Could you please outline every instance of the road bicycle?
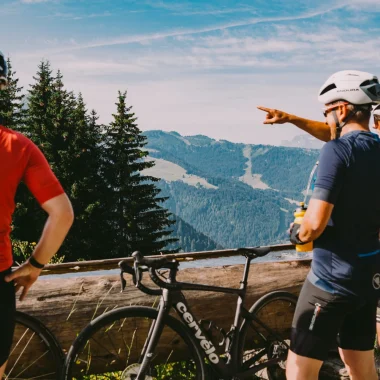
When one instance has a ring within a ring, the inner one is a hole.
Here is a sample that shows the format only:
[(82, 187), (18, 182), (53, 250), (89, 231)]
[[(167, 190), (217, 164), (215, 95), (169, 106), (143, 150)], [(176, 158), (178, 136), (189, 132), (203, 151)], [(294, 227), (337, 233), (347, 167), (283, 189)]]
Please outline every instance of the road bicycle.
[[(73, 343), (66, 358), (61, 380), (84, 379), (118, 379), (122, 380), (185, 379), (207, 380), (214, 379), (270, 379), (285, 379), (285, 365), (289, 344), (291, 325), (297, 299), (295, 295), (284, 291), (277, 291), (264, 295), (248, 310), (244, 307), (250, 263), (254, 258), (266, 256), (271, 249), (263, 247), (236, 249), (235, 251), (247, 257), (239, 289), (180, 282), (176, 279), (179, 263), (164, 256), (156, 258), (146, 258), (139, 252), (133, 253), (134, 261), (133, 268), (125, 261), (120, 261), (122, 289), (126, 287), (125, 273), (132, 275), (134, 284), (143, 292), (150, 295), (156, 295), (159, 302), (157, 307), (130, 306), (112, 310), (93, 320), (77, 337)], [(228, 332), (215, 326), (212, 321), (198, 320), (191, 311), (183, 291), (197, 291), (218, 292), (237, 295), (237, 304), (234, 321)], [(157, 289), (142, 283), (143, 272), (148, 272)], [(173, 309), (176, 313), (176, 317), (169, 314)]]
[(28, 379), (59, 380), (64, 358), (63, 352), (57, 340), (50, 330), (39, 320), (29, 315), (16, 310), (16, 322), (12, 348), (6, 369), (3, 379)]

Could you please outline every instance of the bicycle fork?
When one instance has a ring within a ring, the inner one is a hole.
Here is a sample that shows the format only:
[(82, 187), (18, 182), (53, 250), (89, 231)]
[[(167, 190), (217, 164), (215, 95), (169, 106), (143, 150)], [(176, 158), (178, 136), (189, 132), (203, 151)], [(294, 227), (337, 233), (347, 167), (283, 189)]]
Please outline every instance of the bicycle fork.
[(155, 349), (163, 331), (165, 325), (164, 322), (165, 317), (169, 314), (171, 306), (169, 299), (169, 292), (167, 289), (163, 289), (158, 310), (158, 315), (156, 321), (152, 323), (148, 335), (141, 353), (140, 360), (142, 360), (139, 372), (137, 376), (136, 380), (144, 380), (151, 363)]

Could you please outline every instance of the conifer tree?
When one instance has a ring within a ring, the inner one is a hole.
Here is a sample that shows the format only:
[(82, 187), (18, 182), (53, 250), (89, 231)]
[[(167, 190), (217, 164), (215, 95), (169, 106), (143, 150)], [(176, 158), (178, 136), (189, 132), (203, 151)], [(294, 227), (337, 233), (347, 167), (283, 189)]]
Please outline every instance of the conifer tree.
[[(36, 76), (34, 77), (35, 83), (30, 86), (27, 105), (27, 117), (25, 127), (22, 132), (30, 138), (47, 156), (48, 162), (50, 159), (49, 154), (52, 150), (51, 145), (47, 138), (48, 131), (53, 128), (53, 115), (51, 105), (51, 100), (53, 93), (53, 84), (54, 78), (51, 71), (49, 62), (42, 61), (39, 65)], [(13, 230), (13, 238), (23, 241), (36, 242), (39, 238), (46, 218), (46, 214), (41, 209), (24, 184), (22, 183), (17, 192), (16, 201), (17, 206), (13, 218), (14, 227)]]
[(132, 107), (127, 106), (126, 100), (127, 94), (119, 92), (116, 114), (113, 115), (113, 121), (106, 127), (104, 151), (105, 157), (103, 168), (103, 177), (107, 186), (107, 195), (104, 200), (110, 226), (113, 232), (109, 246), (113, 247), (112, 255), (118, 257), (129, 255), (135, 250), (139, 250), (145, 255), (156, 254), (163, 250), (169, 244), (177, 240), (170, 237), (171, 232), (170, 227), (174, 222), (170, 217), (170, 213), (160, 205), (167, 199), (159, 196), (160, 191), (154, 184), (158, 179), (142, 175), (142, 171), (153, 166), (155, 162), (144, 160), (149, 152), (142, 150), (146, 143), (146, 138), (139, 129), (136, 123), (137, 119), (132, 111)]
[(103, 258), (107, 256), (108, 247), (104, 245), (106, 241), (105, 235), (107, 234), (107, 222), (102, 213), (103, 207), (103, 199), (105, 186), (102, 181), (100, 168), (101, 166), (102, 149), (101, 140), (102, 139), (101, 128), (97, 121), (98, 117), (94, 109), (89, 116), (82, 95), (79, 94), (75, 107), (73, 118), (75, 126), (75, 132), (69, 148), (70, 159), (70, 164), (68, 168), (70, 180), (70, 192), (69, 196), (73, 205), (76, 217), (74, 225), (67, 241), (70, 246), (70, 251), (66, 255), (68, 259), (77, 259), (80, 254), (80, 258), (91, 259)]
[(16, 73), (13, 70), (12, 64), (10, 59), (8, 58), (7, 62), (8, 68), (8, 72), (7, 79), (8, 85), (6, 89), (0, 92), (0, 123), (6, 126), (11, 129), (22, 131), (25, 122), (26, 112), (24, 101), (25, 96), (22, 92), (23, 88), (18, 85), (19, 79), (15, 77)]
[[(28, 105), (28, 116), (25, 131), (27, 136), (41, 149), (54, 172), (63, 186), (66, 192), (70, 195), (72, 183), (70, 170), (71, 158), (69, 147), (75, 133), (73, 115), (75, 107), (75, 98), (73, 94), (64, 89), (61, 73), (58, 71), (57, 76), (53, 77), (49, 62), (42, 61), (39, 66), (37, 74), (34, 78), (35, 82), (29, 90)], [(30, 242), (38, 240), (47, 217), (25, 186), (21, 186), (17, 195), (18, 206), (14, 218), (14, 236), (21, 240)], [(65, 255), (70, 249), (70, 240), (67, 239), (61, 249), (61, 254)]]

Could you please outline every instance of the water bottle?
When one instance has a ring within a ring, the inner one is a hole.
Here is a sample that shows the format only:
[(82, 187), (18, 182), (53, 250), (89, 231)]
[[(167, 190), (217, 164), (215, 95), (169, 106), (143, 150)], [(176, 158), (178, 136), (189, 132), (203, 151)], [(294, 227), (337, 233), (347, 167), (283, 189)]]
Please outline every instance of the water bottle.
[[(307, 209), (304, 202), (300, 202), (300, 207), (299, 207), (295, 210), (294, 215), (295, 218), (294, 223), (296, 223), (300, 225), (302, 224), (302, 221)], [(308, 242), (308, 243), (301, 245), (296, 245), (296, 251), (299, 252), (308, 252), (313, 250), (313, 242)]]

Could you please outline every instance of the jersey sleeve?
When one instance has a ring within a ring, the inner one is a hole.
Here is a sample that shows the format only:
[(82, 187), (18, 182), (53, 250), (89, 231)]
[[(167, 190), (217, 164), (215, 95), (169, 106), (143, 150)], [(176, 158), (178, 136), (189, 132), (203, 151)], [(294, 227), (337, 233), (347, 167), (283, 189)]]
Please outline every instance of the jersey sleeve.
[(51, 169), (43, 153), (39, 150), (37, 146), (32, 143), (30, 145), (30, 152), (24, 173), (23, 179), (30, 191), (40, 204), (42, 204), (55, 197), (64, 193), (64, 191), (61, 185)]
[(339, 193), (342, 187), (348, 166), (348, 158), (343, 146), (334, 140), (325, 144), (322, 149), (320, 154), (317, 177), (315, 182), (314, 189), (312, 196), (312, 199), (316, 199), (328, 202), (328, 203), (335, 204)]

